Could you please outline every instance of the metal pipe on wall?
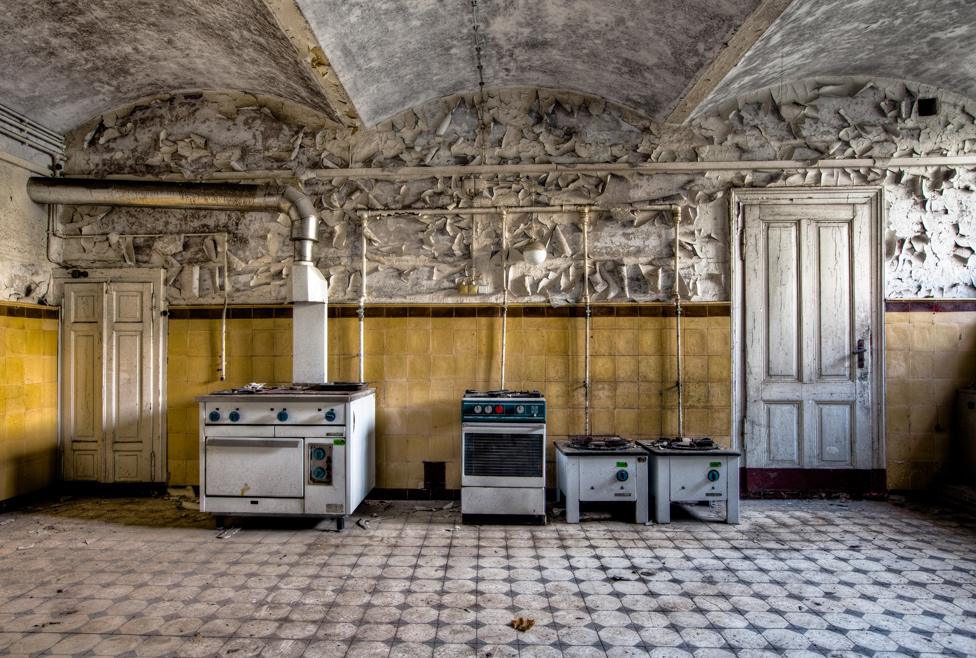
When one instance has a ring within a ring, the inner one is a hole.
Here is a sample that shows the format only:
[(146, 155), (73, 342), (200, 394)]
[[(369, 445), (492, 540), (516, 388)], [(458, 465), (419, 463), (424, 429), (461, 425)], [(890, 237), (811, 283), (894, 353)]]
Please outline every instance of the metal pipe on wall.
[(365, 305), (367, 297), (366, 276), (367, 278), (367, 261), (366, 254), (367, 240), (366, 236), (368, 219), (364, 215), (361, 219), (361, 292), (357, 311), (358, 321), (359, 363), (359, 382), (365, 383)]
[(584, 393), (584, 436), (591, 436), (590, 409), (590, 355), (591, 313), (589, 275), (589, 239), (590, 207), (583, 207), (582, 222), (584, 267), (583, 276), (583, 291), (585, 307), (584, 314), (584, 379), (583, 383)]
[(503, 209), (501, 213), (501, 246), (502, 268), (503, 296), (501, 319), (501, 323), (500, 386), (500, 390), (505, 390), (506, 376), (507, 335), (508, 296), (509, 288), (508, 265), (507, 252), (508, 248), (507, 243), (507, 211)]
[(680, 245), (679, 241), (681, 216), (681, 209), (676, 207), (673, 211), (673, 216), (675, 228), (674, 235), (674, 299), (676, 334), (676, 382), (677, 404), (677, 439), (684, 439), (683, 414), (682, 347), (681, 338), (681, 320), (682, 314), (680, 284)]
[(313, 263), (313, 246), (317, 241), (318, 219), (312, 200), (298, 188), (231, 184), (32, 177), (27, 182), (28, 195), (34, 202), (51, 204), (251, 211), (287, 212), (292, 220), (291, 238), (294, 245), (294, 259), (290, 281), (293, 306), (293, 380), (301, 382), (323, 382), (327, 380), (328, 365), (327, 348), (327, 283)]

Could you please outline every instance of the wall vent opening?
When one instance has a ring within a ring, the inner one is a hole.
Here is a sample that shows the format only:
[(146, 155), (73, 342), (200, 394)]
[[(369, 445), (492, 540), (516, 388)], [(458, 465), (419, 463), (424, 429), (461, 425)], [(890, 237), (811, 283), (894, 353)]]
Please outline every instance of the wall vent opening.
[(938, 98), (934, 97), (930, 97), (928, 98), (919, 98), (917, 102), (917, 112), (919, 117), (925, 117), (938, 115), (939, 107)]

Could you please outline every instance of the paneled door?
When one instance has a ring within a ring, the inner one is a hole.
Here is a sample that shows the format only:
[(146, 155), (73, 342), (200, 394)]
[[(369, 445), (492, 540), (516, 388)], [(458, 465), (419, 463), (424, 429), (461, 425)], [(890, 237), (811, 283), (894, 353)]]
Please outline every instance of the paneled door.
[(62, 364), (63, 368), (63, 471), (65, 480), (87, 480), (103, 482), (150, 482), (164, 479), (164, 469), (159, 461), (162, 431), (162, 361), (160, 357), (162, 320), (155, 306), (157, 283), (153, 281), (64, 281), (63, 286), (64, 315)]
[(880, 200), (876, 189), (737, 191), (734, 198), (739, 242), (736, 248), (741, 275), (737, 278), (734, 311), (741, 331), (736, 334), (738, 411), (746, 468), (871, 469), (883, 466), (878, 433), (880, 395), (877, 386), (879, 299), (877, 217)]

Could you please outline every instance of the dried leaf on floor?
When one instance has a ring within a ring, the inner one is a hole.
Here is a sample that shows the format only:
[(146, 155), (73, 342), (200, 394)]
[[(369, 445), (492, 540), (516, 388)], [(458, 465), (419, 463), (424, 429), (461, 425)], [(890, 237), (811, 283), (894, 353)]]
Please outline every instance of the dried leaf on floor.
[(525, 632), (531, 629), (535, 623), (534, 619), (522, 617), (515, 617), (510, 623), (511, 627), (520, 632)]

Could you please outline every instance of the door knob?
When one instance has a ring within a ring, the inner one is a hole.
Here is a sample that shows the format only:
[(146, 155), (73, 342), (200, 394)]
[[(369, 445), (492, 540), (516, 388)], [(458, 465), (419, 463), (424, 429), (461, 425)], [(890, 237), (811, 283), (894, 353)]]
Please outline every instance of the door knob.
[(853, 354), (857, 356), (857, 368), (862, 370), (865, 366), (865, 355), (867, 351), (864, 339), (858, 339), (857, 341), (856, 348), (853, 353)]

